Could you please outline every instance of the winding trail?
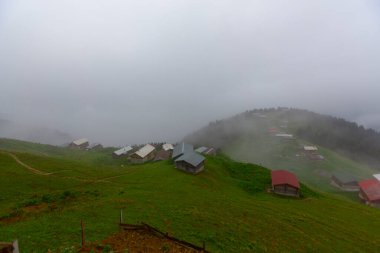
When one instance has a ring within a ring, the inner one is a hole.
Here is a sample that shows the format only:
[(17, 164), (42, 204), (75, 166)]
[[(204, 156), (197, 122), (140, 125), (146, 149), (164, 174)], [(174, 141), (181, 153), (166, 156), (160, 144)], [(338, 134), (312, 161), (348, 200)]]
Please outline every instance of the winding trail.
[(108, 180), (124, 176), (128, 174), (130, 174), (130, 172), (118, 175), (107, 177), (96, 179), (88, 179), (75, 177), (65, 176), (57, 176), (56, 174), (66, 171), (70, 171), (71, 170), (66, 170), (54, 172), (47, 172), (34, 168), (23, 162), (14, 154), (9, 152), (0, 151), (0, 153), (8, 155), (14, 159), (18, 164), (27, 169), (34, 174), (44, 176), (53, 176), (64, 179), (70, 179), (75, 180), (86, 183), (111, 183), (118, 184), (116, 183)]
[(7, 154), (13, 158), (16, 162), (30, 171), (35, 174), (39, 175), (48, 176), (53, 174), (55, 173), (44, 172), (40, 170), (34, 168), (24, 163), (20, 160), (19, 159), (17, 156), (11, 153), (5, 152), (5, 154)]

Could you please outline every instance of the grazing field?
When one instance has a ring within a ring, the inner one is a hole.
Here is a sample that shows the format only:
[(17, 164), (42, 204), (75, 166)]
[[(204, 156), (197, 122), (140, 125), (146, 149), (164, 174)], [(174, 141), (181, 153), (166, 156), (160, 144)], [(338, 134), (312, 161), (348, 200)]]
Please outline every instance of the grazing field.
[(303, 145), (310, 144), (305, 141), (297, 139), (293, 140), (285, 140), (268, 135), (263, 134), (255, 137), (244, 137), (240, 138), (223, 148), (223, 151), (229, 156), (235, 160), (259, 164), (272, 169), (284, 169), (289, 170), (295, 173), (301, 181), (313, 188), (319, 190), (337, 194), (348, 197), (353, 200), (358, 201), (357, 193), (353, 192), (345, 192), (331, 185), (331, 176), (334, 171), (346, 171), (356, 176), (359, 181), (371, 177), (377, 171), (365, 165), (356, 162), (325, 148), (319, 147), (318, 153), (324, 156), (325, 160), (319, 161), (311, 160), (301, 152)]
[[(371, 156), (373, 150), (377, 150), (373, 146), (378, 146), (376, 141), (380, 136), (371, 130), (367, 130), (352, 123), (346, 121), (301, 110), (291, 109), (279, 109), (255, 110), (246, 112), (227, 119), (212, 122), (207, 126), (196, 131), (185, 138), (188, 142), (198, 146), (210, 146), (219, 148), (230, 157), (238, 161), (260, 164), (271, 169), (285, 169), (294, 172), (305, 184), (314, 189), (335, 194), (359, 202), (358, 194), (354, 192), (346, 192), (331, 185), (331, 175), (336, 171), (344, 172), (354, 175), (357, 180), (372, 178), (372, 174), (379, 173), (377, 156)], [(303, 146), (316, 146), (318, 150), (314, 156), (303, 151)], [(281, 138), (275, 134), (290, 134), (294, 138)], [(317, 154), (322, 155), (325, 160), (317, 160)]]
[[(8, 241), (18, 237), (22, 252), (74, 252), (80, 244), (80, 220), (84, 220), (86, 224), (87, 240), (91, 242), (99, 241), (118, 231), (119, 209), (124, 210), (124, 221), (131, 223), (146, 222), (164, 231), (169, 231), (173, 236), (200, 245), (205, 241), (208, 250), (215, 252), (380, 252), (380, 211), (335, 196), (314, 191), (302, 185), (303, 198), (299, 199), (279, 197), (267, 192), (270, 185), (270, 171), (260, 166), (235, 162), (223, 156), (207, 157), (206, 170), (197, 176), (190, 175), (174, 169), (171, 163), (167, 161), (137, 165), (120, 165), (120, 161), (112, 162), (100, 162), (95, 167), (96, 154), (100, 160), (105, 156), (102, 152), (87, 154), (83, 151), (64, 150), (61, 154), (50, 156), (50, 150), (44, 150), (45, 155), (11, 152), (24, 163), (49, 175), (37, 174), (23, 166), (5, 151), (0, 152), (0, 241)], [(71, 160), (67, 153), (78, 152)]]

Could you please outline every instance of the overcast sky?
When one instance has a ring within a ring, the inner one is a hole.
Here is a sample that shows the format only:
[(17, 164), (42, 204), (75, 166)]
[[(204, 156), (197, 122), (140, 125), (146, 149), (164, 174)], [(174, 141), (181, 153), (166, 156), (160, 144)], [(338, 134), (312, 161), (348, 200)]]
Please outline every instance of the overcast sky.
[(212, 120), (223, 118), (252, 108), (284, 106), (303, 108), (352, 119), (369, 126), (380, 125), (380, 1), (352, 0), (288, 0), (241, 0), (237, 1), (177, 0), (164, 1), (90, 0), (67, 0), (63, 1), (39, 0), (0, 0), (0, 117), (61, 130), (78, 137), (85, 137), (108, 144), (118, 145), (159, 140), (175, 141)]

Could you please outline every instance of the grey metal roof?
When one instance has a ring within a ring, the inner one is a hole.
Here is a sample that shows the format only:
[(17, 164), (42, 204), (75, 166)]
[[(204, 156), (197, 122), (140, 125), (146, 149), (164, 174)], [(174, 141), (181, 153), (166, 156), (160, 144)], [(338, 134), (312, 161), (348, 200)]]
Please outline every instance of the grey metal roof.
[(134, 153), (137, 155), (142, 158), (144, 158), (148, 155), (155, 150), (155, 147), (149, 144), (146, 145)]
[(209, 154), (213, 154), (213, 151), (215, 153), (216, 152), (214, 148), (210, 148), (206, 151), (202, 153), (208, 155)]
[(91, 144), (90, 144), (88, 148), (91, 149), (102, 144), (98, 143), (93, 143)]
[(204, 147), (199, 147), (198, 149), (194, 150), (199, 153), (202, 153), (209, 149), (209, 148), (202, 146)]
[(355, 176), (348, 172), (336, 171), (338, 172), (334, 172), (333, 175), (336, 178), (340, 181), (344, 183), (352, 182), (356, 182), (358, 181)]
[(114, 154), (118, 156), (127, 154), (128, 152), (132, 150), (132, 147), (128, 146), (126, 147), (124, 147), (120, 149), (113, 152)]
[(174, 149), (173, 145), (169, 143), (166, 143), (162, 145), (162, 147), (165, 151), (172, 150)]
[(184, 154), (189, 152), (193, 152), (193, 145), (187, 143), (181, 142), (183, 143), (178, 144), (175, 146), (173, 151), (172, 158), (176, 158)]
[(307, 151), (316, 151), (319, 149), (315, 146), (304, 146), (304, 150)]
[(188, 152), (176, 159), (175, 162), (184, 161), (194, 166), (195, 167), (197, 166), (205, 160), (205, 157), (193, 151), (189, 152)]
[(82, 138), (80, 139), (74, 140), (72, 143), (79, 146), (80, 145), (84, 144), (88, 142), (88, 139), (84, 138)]

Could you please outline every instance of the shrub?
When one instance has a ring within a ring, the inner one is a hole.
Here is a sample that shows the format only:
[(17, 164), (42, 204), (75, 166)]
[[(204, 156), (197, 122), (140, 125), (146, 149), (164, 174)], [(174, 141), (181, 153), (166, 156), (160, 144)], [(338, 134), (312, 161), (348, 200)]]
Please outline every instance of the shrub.
[(38, 198), (32, 198), (30, 199), (26, 199), (22, 201), (19, 205), (19, 207), (24, 207), (33, 206), (37, 205), (41, 203), (41, 200)]
[(63, 200), (67, 199), (74, 198), (78, 195), (76, 194), (78, 193), (74, 192), (67, 190), (68, 191), (64, 191), (62, 194), (61, 199), (65, 199)]
[(102, 253), (110, 253), (111, 252), (111, 248), (110, 245), (105, 245), (103, 248)]
[(48, 194), (44, 195), (43, 195), (41, 199), (43, 201), (41, 202), (47, 203), (51, 203), (55, 201), (56, 201), (56, 197), (52, 195)]

